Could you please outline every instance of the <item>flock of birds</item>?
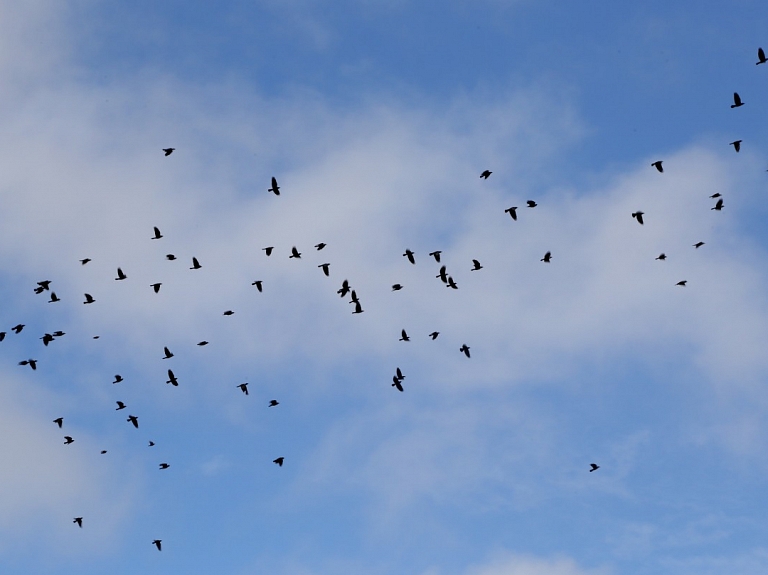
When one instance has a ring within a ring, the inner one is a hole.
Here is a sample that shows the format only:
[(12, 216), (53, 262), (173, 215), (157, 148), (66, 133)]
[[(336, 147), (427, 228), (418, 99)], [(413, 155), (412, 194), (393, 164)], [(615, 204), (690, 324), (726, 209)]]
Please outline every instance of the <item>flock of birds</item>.
[[(342, 298), (349, 296), (349, 303), (354, 305), (353, 314), (359, 314), (364, 312), (360, 298), (345, 278), (336, 293)], [(38, 281), (34, 291), (37, 295), (50, 292), (49, 303), (56, 303), (62, 300), (51, 287), (52, 280)], [(459, 288), (452, 276), (448, 274), (446, 265), (441, 265), (436, 276), (447, 287), (455, 290)], [(400, 367), (396, 367), (391, 386), (400, 392), (404, 392), (403, 382), (406, 377)], [(66, 333), (62, 331), (53, 331), (40, 337), (45, 347)], [(720, 193), (716, 193), (709, 197), (717, 200), (712, 211), (721, 211), (725, 205)], [(36, 371), (38, 367), (38, 359), (28, 358), (17, 362), (22, 366), (27, 366)], [(266, 190), (280, 197), (281, 190), (276, 178), (271, 177), (271, 187)], [(180, 382), (170, 367), (167, 371), (167, 384), (178, 386)], [(416, 265), (416, 254), (409, 248), (402, 254), (411, 264)], [(739, 108), (745, 105), (739, 94), (734, 91), (732, 109)], [(645, 213), (639, 210), (630, 214), (638, 223), (643, 226)], [(516, 205), (503, 210), (515, 221), (519, 218)], [(134, 428), (139, 429), (139, 417), (130, 413), (126, 419)], [(435, 250), (428, 254), (437, 264), (441, 263), (441, 250)], [(764, 50), (759, 48), (757, 65), (768, 63)], [(159, 228), (155, 226), (150, 240), (160, 240), (164, 237)], [(330, 262), (317, 265), (325, 276), (330, 276)], [(657, 160), (650, 165), (660, 173), (664, 173), (663, 160)], [(114, 281), (125, 281), (128, 277), (119, 266)], [(15, 334), (21, 334), (26, 324), (19, 323), (8, 330)], [(300, 259), (302, 254), (294, 245), (288, 257), (292, 259)], [(85, 292), (83, 304), (88, 305), (95, 303), (97, 299)], [(471, 272), (484, 269), (479, 260), (473, 258)], [(248, 383), (244, 382), (236, 386), (244, 395), (249, 396)], [(202, 266), (197, 258), (193, 256), (190, 270), (200, 270)], [(470, 348), (465, 342), (458, 350), (470, 359)], [(552, 253), (548, 250), (539, 261), (551, 264)], [(164, 347), (163, 359), (172, 359), (174, 355), (168, 347)], [(72, 520), (79, 528), (83, 528), (84, 518), (80, 515)], [(285, 456), (280, 456), (271, 461), (281, 468), (285, 461)], [(738, 154), (741, 148), (742, 140), (736, 140), (730, 143)], [(64, 429), (64, 417), (57, 417), (53, 421), (60, 429)], [(162, 539), (155, 539), (151, 542), (158, 551), (162, 551)], [(116, 411), (127, 409), (126, 403), (116, 399)], [(252, 281), (258, 292), (263, 292), (263, 280)], [(272, 256), (275, 246), (268, 246), (262, 249), (268, 257)], [(71, 445), (75, 440), (71, 435), (64, 435), (64, 445)], [(411, 339), (404, 328), (399, 341), (407, 342)], [(485, 169), (479, 176), (486, 181), (493, 172)], [(537, 201), (528, 200), (525, 207), (531, 209), (538, 207)], [(162, 282), (150, 284), (154, 292), (159, 294)], [(441, 334), (437, 330), (427, 335), (434, 341)], [(391, 286), (392, 291), (402, 290), (404, 285), (396, 283)], [(123, 381), (121, 374), (116, 374), (112, 383), (117, 384)], [(164, 148), (164, 156), (170, 156), (176, 148)], [(321, 242), (313, 247), (319, 252), (325, 248), (326, 244)], [(158, 469), (165, 470), (171, 466), (168, 462), (161, 462)], [(601, 467), (591, 462), (589, 472), (594, 472)], [(279, 401), (271, 399), (267, 407), (279, 406)], [(0, 330), (0, 343), (6, 338), (8, 332)], [(89, 257), (79, 260), (82, 266), (92, 261)], [(662, 252), (655, 260), (665, 261), (667, 256)], [(166, 259), (172, 261), (177, 259), (174, 254), (167, 254)], [(675, 285), (685, 287), (688, 280), (681, 280)], [(705, 244), (700, 241), (692, 246), (697, 249)], [(210, 342), (203, 340), (196, 345), (205, 346)], [(223, 315), (233, 315), (233, 310), (226, 310)], [(156, 444), (149, 440), (149, 448)], [(102, 450), (100, 454), (106, 454), (107, 450)]]

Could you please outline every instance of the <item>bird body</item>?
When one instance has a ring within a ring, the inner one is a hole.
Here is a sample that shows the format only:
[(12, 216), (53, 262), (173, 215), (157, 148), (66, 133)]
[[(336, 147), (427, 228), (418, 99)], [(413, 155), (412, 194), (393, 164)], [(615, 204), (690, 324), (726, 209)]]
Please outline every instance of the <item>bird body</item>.
[(159, 469), (161, 470), (168, 469), (170, 466), (170, 464), (166, 463), (160, 463), (159, 465)]
[(164, 153), (164, 154), (166, 157), (172, 154), (175, 149), (176, 148), (166, 148), (162, 150)]
[(632, 217), (636, 219), (637, 220), (639, 224), (643, 225), (644, 223), (643, 217), (644, 213), (645, 212), (639, 211), (637, 211), (632, 213)]
[(448, 283), (447, 270), (445, 265), (442, 265), (439, 271), (439, 274), (435, 277), (440, 279), (443, 283)]
[(530, 208), (534, 208), (538, 205), (535, 201), (531, 200), (528, 200), (527, 203), (527, 207)]
[(270, 247), (262, 248), (262, 251), (265, 251), (267, 256), (270, 256), (274, 248), (273, 246), (268, 246)]
[(398, 391), (403, 392), (404, 390), (403, 385), (402, 387), (402, 383), (396, 376), (394, 377), (393, 378), (393, 382), (391, 385), (397, 389)]
[(247, 387), (248, 385), (247, 381), (246, 383), (243, 383), (236, 386), (237, 387), (246, 395), (249, 395), (249, 392)]
[(64, 439), (65, 439), (64, 444), (67, 445), (68, 445), (74, 442), (74, 439), (70, 436), (65, 436)]
[(701, 241), (694, 244), (693, 243), (693, 247), (695, 247), (697, 249), (706, 244), (704, 243), (706, 242)]
[(152, 541), (152, 544), (155, 545), (158, 551), (161, 551), (161, 546), (162, 540), (157, 539)]
[(341, 288), (337, 290), (337, 294), (339, 294), (342, 298), (345, 297), (350, 290), (350, 285), (347, 279), (346, 279), (344, 280), (343, 280)]
[(448, 276), (447, 281), (447, 287), (454, 289), (459, 289), (457, 284), (455, 282), (451, 276)]
[(404, 287), (400, 284), (397, 283), (392, 285), (392, 291), (398, 291), (402, 289)]
[(159, 293), (162, 283), (158, 282), (159, 283), (150, 284), (150, 287), (152, 287), (154, 292), (157, 293)]
[(435, 331), (431, 333), (430, 332), (429, 337), (434, 341), (438, 337), (439, 333), (438, 331)]
[(250, 285), (256, 286), (257, 290), (260, 292), (262, 292), (263, 291), (262, 280), (257, 280), (251, 283), (253, 284)]
[(404, 254), (402, 255), (407, 258), (411, 264), (415, 264), (415, 261), (414, 252), (409, 249), (406, 249)]
[(651, 166), (655, 167), (659, 173), (663, 173), (663, 167), (662, 165), (663, 161), (656, 161), (651, 164)]
[(167, 254), (166, 257), (167, 260), (172, 261), (176, 260), (178, 258), (173, 254)]
[(659, 260), (663, 261), (667, 259), (667, 257), (665, 253), (661, 253), (657, 258), (654, 259)]
[(282, 467), (284, 462), (284, 457), (279, 457), (272, 461), (276, 464), (280, 467)]
[(509, 213), (512, 219), (516, 221), (517, 219), (517, 215), (516, 211), (518, 207), (514, 206), (505, 210), (505, 213)]
[(442, 252), (439, 250), (435, 250), (437, 251), (430, 252), (429, 255), (430, 256), (434, 257), (435, 261), (438, 263), (440, 263), (440, 256)]
[(54, 303), (60, 301), (60, 299), (55, 292), (52, 291), (51, 294), (51, 298), (48, 303)]
[(83, 518), (81, 517), (77, 517), (73, 519), (73, 523), (75, 523), (81, 528), (82, 528), (82, 524)]
[(10, 329), (16, 334), (20, 334), (23, 329), (25, 326), (25, 324), (18, 324), (12, 328)]
[(329, 277), (329, 269), (330, 263), (325, 263), (318, 266), (318, 267), (322, 269), (323, 272), (326, 277)]
[(234, 314), (234, 311), (230, 310), (228, 310), (222, 313), (224, 314), (222, 315), (226, 316), (230, 316)]
[(744, 104), (740, 96), (737, 92), (734, 92), (733, 95), (734, 104), (731, 105), (731, 109), (743, 106)]
[(364, 310), (363, 310), (360, 302), (358, 301), (356, 302), (355, 303), (355, 311), (351, 312), (354, 314), (359, 314), (364, 312)]
[(270, 400), (268, 407), (273, 407), (279, 405), (279, 403), (278, 401), (273, 399), (274, 400)]
[(116, 410), (121, 410), (126, 408), (126, 405), (121, 401), (116, 401), (117, 406)]
[(114, 381), (111, 383), (115, 384), (119, 383), (123, 381), (123, 377), (119, 374), (116, 374), (115, 377)]
[(86, 258), (79, 260), (81, 264), (81, 265), (85, 265), (91, 261), (93, 261), (89, 258)]
[(488, 170), (485, 170), (481, 173), (480, 178), (484, 179), (488, 179), (488, 178), (492, 173), (492, 172)]
[(460, 351), (464, 353), (467, 358), (470, 358), (470, 347), (465, 344), (463, 344), (460, 349)]
[(319, 251), (323, 249), (327, 244), (322, 242), (317, 244), (314, 247)]
[(737, 140), (732, 142), (728, 145), (732, 145), (737, 153), (740, 152), (740, 147), (742, 140)]
[(678, 286), (685, 287), (687, 283), (687, 280), (683, 280), (675, 284)]
[(138, 418), (137, 416), (129, 415), (127, 420), (125, 421), (131, 422), (134, 427), (138, 429), (139, 427), (138, 422)]
[(58, 418), (53, 420), (53, 422), (57, 424), (59, 428), (62, 428), (63, 424), (63, 418), (61, 417)]
[(193, 256), (192, 261), (192, 267), (188, 269), (194, 270), (201, 269), (202, 266), (200, 264), (197, 258)]
[(551, 262), (551, 258), (552, 256), (550, 251), (546, 252), (544, 256), (540, 261), (547, 263), (549, 263)]
[(601, 467), (594, 463), (590, 463), (590, 467), (591, 467), (589, 471), (592, 472), (593, 472), (600, 468)]
[(117, 278), (115, 278), (116, 281), (120, 281), (126, 279), (127, 277), (124, 273), (121, 268), (118, 267), (117, 270)]
[(154, 232), (154, 236), (150, 239), (157, 240), (155, 239), (160, 239), (163, 237), (158, 227), (155, 227), (153, 228)]

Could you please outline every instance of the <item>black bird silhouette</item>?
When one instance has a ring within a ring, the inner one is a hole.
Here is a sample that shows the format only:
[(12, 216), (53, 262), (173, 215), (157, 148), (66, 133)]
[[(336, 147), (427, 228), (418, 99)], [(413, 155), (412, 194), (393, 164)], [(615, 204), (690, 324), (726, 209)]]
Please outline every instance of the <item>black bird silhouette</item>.
[(434, 341), (438, 337), (439, 333), (438, 331), (435, 331), (431, 333), (430, 332), (429, 337)]
[(546, 252), (544, 256), (540, 261), (547, 263), (549, 263), (551, 262), (551, 258), (552, 256), (550, 251)]
[(64, 439), (65, 439), (64, 444), (67, 445), (68, 445), (74, 442), (74, 439), (70, 436), (65, 436)]
[(85, 295), (84, 293), (85, 299), (87, 301), (82, 302), (85, 304), (90, 304), (95, 302), (95, 300), (91, 295), (86, 293)]
[(413, 253), (410, 249), (406, 249), (404, 254), (403, 255), (405, 258), (406, 256), (410, 263), (415, 264), (414, 251)]
[(440, 263), (440, 254), (443, 253), (439, 250), (435, 250), (437, 251), (430, 252), (429, 255), (430, 256), (434, 257), (435, 261), (438, 263)]
[(154, 237), (150, 238), (153, 239), (160, 239), (163, 237), (158, 227), (154, 227)]
[(46, 333), (45, 335), (40, 338), (43, 342), (45, 347), (49, 346), (47, 345), (54, 340), (54, 338), (52, 334)]
[(274, 246), (268, 246), (270, 247), (262, 248), (262, 251), (265, 251), (267, 256), (270, 256), (274, 248)]
[(168, 369), (167, 373), (169, 378), (166, 382), (166, 384), (171, 384), (174, 386), (178, 386), (178, 381), (176, 377), (171, 369)]
[(6, 332), (2, 331), (4, 332), (0, 332), (0, 342), (1, 342), (5, 339), (6, 333)]
[(290, 254), (289, 259), (292, 258), (300, 259), (301, 258), (301, 254), (297, 249), (295, 246), (293, 246), (291, 252), (291, 256)]
[(247, 382), (245, 383), (240, 384), (237, 386), (245, 395), (249, 395), (248, 388), (247, 389), (248, 384)]
[(741, 98), (737, 92), (734, 92), (733, 96), (734, 104), (731, 105), (731, 109), (745, 105), (741, 99)]
[(222, 315), (226, 316), (230, 316), (234, 314), (234, 311), (230, 310), (228, 310), (222, 313), (224, 314)]
[(152, 541), (153, 542), (151, 543), (155, 545), (158, 551), (161, 551), (161, 546), (162, 540), (157, 539)]
[(451, 276), (448, 276), (447, 281), (447, 287), (454, 289), (458, 289), (458, 285), (455, 282)]
[(666, 257), (665, 253), (661, 253), (657, 258), (654, 259), (658, 260), (662, 260), (662, 261), (666, 260), (667, 256)]
[(60, 301), (60, 299), (55, 292), (52, 291), (51, 294), (51, 298), (48, 303), (54, 303)]
[(138, 429), (139, 427), (138, 422), (138, 418), (137, 416), (129, 415), (127, 421), (133, 424), (134, 427)]
[(75, 523), (81, 528), (82, 528), (82, 524), (83, 518), (81, 517), (77, 517), (73, 519), (73, 523)]
[(63, 417), (59, 417), (59, 418), (53, 420), (53, 422), (57, 424), (59, 428), (62, 428), (63, 424)]
[(463, 344), (460, 349), (465, 355), (468, 358), (470, 358), (470, 347), (465, 344)]
[(675, 285), (685, 287), (687, 283), (687, 280), (683, 280), (679, 282)]
[(758, 49), (758, 62), (756, 62), (756, 65), (763, 64), (767, 62), (766, 56), (764, 51), (760, 46)]
[(391, 385), (397, 389), (399, 391), (403, 393), (404, 389), (400, 380), (395, 376), (394, 378), (393, 376), (393, 382)]
[(164, 154), (166, 157), (172, 154), (175, 149), (176, 148), (166, 148), (162, 150), (164, 153)]
[(37, 285), (44, 290), (49, 290), (50, 288), (50, 284), (53, 282), (50, 280), (45, 280), (43, 281), (37, 282)]
[(37, 287), (33, 290), (35, 294), (39, 294), (43, 293), (44, 290), (45, 292), (45, 288), (41, 287)]
[(209, 344), (209, 342), (205, 340), (198, 342), (197, 345), (203, 347), (201, 346), (205, 346)]
[(174, 354), (170, 351), (168, 347), (164, 347), (164, 357), (161, 359), (168, 359), (174, 356)]
[(717, 202), (715, 206), (712, 208), (710, 209), (712, 210), (721, 211), (724, 206), (723, 200), (721, 197)]
[(319, 251), (323, 249), (327, 244), (322, 242), (317, 244), (314, 247)]
[(488, 170), (485, 170), (481, 173), (480, 178), (487, 179), (492, 173), (492, 172)]
[(482, 269), (483, 269), (483, 267), (478, 260), (474, 259), (472, 260), (473, 264), (473, 268), (469, 271), (476, 271)]
[(85, 258), (80, 260), (79, 260), (82, 266), (92, 261), (90, 258)]
[(281, 467), (282, 467), (284, 462), (284, 457), (279, 457), (272, 461), (276, 464)]
[(448, 283), (448, 278), (446, 272), (446, 265), (442, 265), (439, 271), (439, 274), (435, 277), (440, 279), (443, 283)]
[(398, 291), (402, 289), (404, 287), (400, 284), (397, 283), (392, 285), (392, 291)]
[(278, 401), (273, 399), (274, 400), (270, 400), (268, 407), (273, 407), (279, 405), (279, 403)]
[(705, 243), (705, 242), (700, 241), (695, 244), (693, 244), (693, 248), (694, 247), (697, 249), (706, 244)]
[(357, 295), (355, 290), (353, 289), (350, 294), (351, 300), (349, 303), (358, 303), (359, 301), (359, 299)]
[(166, 257), (167, 260), (172, 261), (177, 259), (175, 255), (173, 254), (167, 254)]
[(733, 145), (735, 150), (737, 153), (740, 152), (740, 148), (742, 140), (737, 140), (732, 142), (728, 145)]
[(37, 360), (33, 359), (27, 359), (29, 360), (24, 360), (20, 362), (19, 361), (19, 365), (28, 365), (33, 369), (31, 370), (36, 370), (37, 366)]
[(155, 293), (159, 293), (162, 283), (158, 282), (159, 283), (150, 284), (150, 287), (152, 287)]
[(115, 377), (114, 381), (111, 383), (115, 384), (119, 383), (123, 381), (123, 377), (119, 374), (117, 374), (113, 377)]
[(411, 340), (407, 334), (405, 329), (402, 329), (401, 332), (401, 338), (398, 340), (401, 341), (407, 342)]
[(632, 213), (632, 217), (636, 219), (637, 220), (639, 224), (643, 225), (644, 223), (643, 218), (644, 212), (640, 211), (638, 211)]
[(126, 408), (126, 405), (121, 401), (116, 401), (117, 406), (116, 410), (121, 410)]
[(658, 172), (663, 173), (664, 170), (663, 169), (662, 165), (663, 161), (656, 161), (655, 163), (654, 161), (651, 165), (656, 168)]
[(538, 205), (535, 201), (531, 200), (528, 200), (527, 203), (527, 207), (530, 208), (534, 208)]
[(355, 311), (351, 312), (354, 314), (359, 314), (364, 312), (364, 310), (363, 310), (360, 302), (358, 301), (356, 302), (355, 303)]
[(513, 220), (517, 220), (517, 215), (516, 211), (518, 207), (514, 206), (505, 210), (505, 213), (509, 213), (509, 214)]
[(325, 263), (318, 266), (320, 269), (321, 267), (323, 272), (328, 278), (329, 274), (329, 269), (330, 263)]
[(25, 326), (25, 324), (18, 324), (12, 328), (10, 329), (16, 334), (22, 333), (21, 332)]
[(117, 269), (117, 273), (118, 277), (114, 279), (117, 281), (118, 281), (126, 279), (127, 277), (124, 273), (121, 268), (118, 267)]
[(263, 284), (262, 280), (257, 280), (251, 283), (253, 284), (250, 285), (256, 286), (257, 290), (260, 292), (262, 292), (263, 291), (262, 282)]
[(708, 196), (712, 199), (721, 197), (722, 194), (720, 193), (716, 193), (710, 196)]
[(148, 447), (152, 447), (155, 446), (155, 442), (154, 442), (150, 440), (148, 443)]
[(66, 334), (65, 333), (65, 332), (59, 330), (52, 332), (53, 337), (60, 337)]
[(101, 449), (100, 454), (106, 454), (107, 452), (106, 450), (102, 450)]
[(202, 267), (196, 257), (194, 257), (193, 256), (192, 261), (193, 266), (190, 268), (188, 269), (196, 270), (201, 268)]
[(588, 471), (593, 472), (600, 468), (601, 467), (594, 463), (590, 463), (590, 465), (591, 469)]
[(280, 189), (278, 185), (277, 181), (275, 177), (272, 177), (271, 180), (272, 187), (267, 190), (267, 191), (272, 192), (277, 196), (281, 195), (280, 194)]
[(159, 469), (161, 470), (168, 469), (170, 466), (170, 464), (166, 463), (160, 463), (159, 465)]
[(341, 288), (337, 290), (337, 294), (339, 294), (342, 298), (345, 297), (350, 290), (350, 286), (348, 280), (346, 279), (344, 280), (343, 280)]

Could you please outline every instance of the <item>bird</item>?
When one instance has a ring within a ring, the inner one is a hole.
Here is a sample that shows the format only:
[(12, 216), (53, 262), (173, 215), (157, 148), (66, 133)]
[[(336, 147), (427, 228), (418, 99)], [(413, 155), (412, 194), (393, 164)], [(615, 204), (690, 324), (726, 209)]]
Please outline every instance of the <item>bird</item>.
[(159, 293), (162, 283), (158, 282), (159, 283), (150, 284), (150, 287), (152, 287), (154, 292), (157, 293)]
[(453, 289), (459, 289), (457, 284), (455, 282), (451, 276), (448, 276), (447, 281), (447, 286), (445, 287), (449, 287)]
[(550, 251), (546, 252), (544, 256), (540, 261), (547, 263), (549, 263), (551, 262), (551, 258), (552, 256)]
[(102, 450), (101, 449), (100, 454), (106, 454), (107, 452), (106, 450)]
[(291, 251), (291, 256), (290, 254), (289, 259), (294, 258), (299, 259), (301, 258), (301, 254), (294, 245)]
[(52, 291), (51, 294), (51, 298), (48, 303), (54, 303), (60, 301), (60, 299), (55, 292)]
[(429, 336), (433, 341), (436, 340), (439, 334), (438, 330), (433, 332), (429, 334)]
[(152, 447), (155, 446), (155, 442), (150, 440), (148, 442), (148, 447)]
[(734, 92), (733, 95), (734, 104), (731, 105), (731, 109), (736, 108), (744, 105), (743, 100), (742, 102), (741, 98), (737, 92)]
[(5, 338), (6, 334), (7, 333), (3, 331), (1, 332), (0, 333), (0, 342), (2, 342)]
[(590, 463), (591, 470), (590, 468), (589, 472), (593, 472), (600, 468), (601, 467), (594, 463)]
[(644, 212), (640, 211), (639, 211), (631, 213), (632, 217), (636, 219), (637, 220), (639, 224), (643, 225), (644, 223), (643, 218)]
[(446, 265), (442, 265), (439, 271), (439, 274), (435, 277), (440, 279), (443, 283), (448, 283), (448, 278), (446, 272)]
[(398, 391), (403, 392), (404, 390), (403, 385), (402, 387), (402, 383), (396, 376), (394, 377), (393, 378), (393, 382), (391, 385), (397, 389)]
[(400, 284), (397, 283), (392, 285), (392, 291), (398, 291), (402, 289), (404, 287)]
[(115, 377), (114, 381), (111, 383), (115, 384), (119, 383), (123, 381), (123, 377), (119, 374), (117, 374), (113, 377)]
[(178, 386), (178, 381), (176, 377), (171, 369), (168, 369), (167, 373), (169, 378), (166, 382), (166, 384), (171, 384), (174, 386)]
[(482, 269), (483, 269), (483, 267), (478, 260), (474, 259), (472, 260), (473, 264), (473, 268), (469, 271), (476, 271)]
[(79, 260), (81, 264), (81, 265), (85, 265), (91, 261), (93, 261), (89, 258), (86, 258)]
[(346, 279), (344, 280), (343, 280), (341, 288), (337, 290), (337, 294), (339, 294), (342, 298), (345, 297), (350, 290), (350, 286), (348, 280)]
[(32, 370), (36, 370), (37, 366), (37, 360), (33, 359), (27, 359), (29, 360), (24, 360), (20, 362), (19, 361), (19, 365), (28, 365), (30, 366)]
[(280, 467), (283, 467), (284, 457), (279, 457), (272, 461)]
[(257, 280), (251, 283), (253, 284), (250, 285), (256, 286), (257, 290), (260, 292), (262, 292), (263, 291), (262, 282), (263, 284), (262, 280)]
[(443, 251), (437, 250), (435, 251), (431, 252), (430, 251), (429, 256), (435, 257), (434, 258), (437, 263), (440, 263), (440, 256), (442, 252)]
[(694, 247), (697, 249), (706, 244), (705, 243), (705, 242), (700, 241), (695, 244), (693, 244), (693, 248)]
[(203, 347), (201, 346), (205, 346), (209, 344), (209, 342), (205, 340), (198, 342), (197, 345)]
[(486, 169), (481, 173), (480, 178), (484, 179), (488, 179), (488, 178), (492, 173), (492, 172)]
[(117, 269), (117, 273), (118, 277), (114, 279), (117, 281), (118, 281), (126, 279), (127, 277), (124, 273), (121, 268), (118, 267)]
[(527, 203), (527, 207), (530, 208), (534, 208), (538, 205), (535, 201), (531, 200), (528, 200)]
[(199, 269), (202, 267), (196, 257), (193, 257), (192, 260), (192, 267), (188, 269), (195, 270)]
[(25, 324), (18, 324), (12, 328), (10, 329), (16, 334), (20, 334), (23, 329), (25, 326)]
[(272, 192), (277, 196), (281, 195), (280, 194), (280, 189), (278, 185), (277, 181), (275, 177), (271, 177), (271, 185), (273, 186), (266, 191)]
[(59, 418), (53, 420), (53, 422), (57, 424), (59, 428), (62, 428), (63, 424), (63, 417), (59, 417)]
[(667, 259), (667, 257), (665, 253), (661, 253), (657, 258), (654, 259), (659, 260), (663, 261)]
[(405, 377), (400, 368), (398, 366), (396, 369), (396, 376), (395, 376), (398, 380), (402, 380), (406, 378)]
[(162, 540), (157, 539), (152, 541), (153, 542), (151, 543), (155, 545), (158, 551), (161, 551), (161, 546)]
[(465, 344), (463, 344), (460, 349), (460, 351), (464, 353), (467, 358), (470, 358), (470, 347)]
[(84, 304), (90, 304), (95, 302), (95, 299), (89, 294), (86, 293), (84, 294), (85, 300), (83, 303)]
[(742, 140), (737, 140), (732, 142), (728, 145), (733, 145), (736, 152), (738, 153), (740, 150), (740, 148)]
[(178, 258), (173, 254), (166, 254), (166, 259), (170, 261), (176, 260)]
[(722, 194), (720, 193), (716, 193), (710, 196), (708, 196), (712, 199), (713, 199), (721, 197)]
[(512, 219), (516, 221), (517, 219), (517, 215), (516, 211), (518, 207), (514, 206), (505, 210), (505, 213), (509, 213)]
[(364, 310), (363, 310), (360, 302), (358, 301), (356, 302), (355, 303), (355, 311), (351, 312), (354, 314), (359, 314), (364, 312)]
[(756, 65), (763, 64), (767, 62), (766, 56), (764, 51), (760, 46), (758, 49), (758, 62), (756, 62)]
[(279, 405), (279, 403), (278, 401), (273, 399), (274, 400), (270, 400), (268, 407), (273, 407)]
[(126, 405), (121, 401), (116, 401), (117, 406), (116, 410), (121, 410), (126, 408)]
[(268, 247), (262, 248), (262, 251), (265, 251), (266, 255), (269, 256), (270, 256), (274, 248), (274, 246), (270, 246)]
[(247, 389), (248, 384), (247, 382), (245, 383), (240, 384), (237, 386), (245, 395), (249, 395), (248, 388)]
[(50, 284), (53, 282), (50, 280), (45, 280), (43, 281), (37, 282), (37, 285), (44, 290), (49, 290), (50, 288)]
[(319, 243), (314, 246), (317, 250), (318, 251), (322, 250), (327, 244), (322, 242), (320, 243)]
[(158, 227), (154, 227), (154, 236), (150, 239), (160, 239), (163, 237)]
[(401, 338), (398, 340), (406, 342), (410, 341), (410, 337), (407, 334), (406, 330), (402, 328), (401, 333)]
[(159, 465), (159, 469), (161, 470), (168, 469), (170, 466), (170, 464), (166, 463), (160, 463)]
[(73, 519), (73, 523), (75, 523), (81, 528), (82, 528), (82, 524), (83, 518), (81, 517), (76, 517)]
[(318, 266), (318, 267), (322, 269), (323, 272), (328, 278), (329, 274), (329, 269), (330, 263), (325, 263)]
[(359, 299), (357, 295), (355, 290), (353, 288), (350, 293), (351, 301), (348, 303), (358, 303), (359, 301)]
[(228, 310), (222, 313), (224, 314), (222, 315), (226, 316), (230, 316), (234, 314), (234, 311), (230, 310)]
[(43, 342), (46, 347), (47, 347), (49, 343), (53, 341), (54, 338), (52, 334), (50, 334), (46, 333), (45, 335), (40, 338)]
[(45, 292), (45, 288), (41, 287), (37, 287), (33, 290), (35, 294), (41, 294), (44, 290)]
[(168, 359), (174, 356), (174, 354), (170, 351), (168, 347), (164, 347), (164, 357), (161, 359)]
[(64, 439), (65, 439), (64, 444), (67, 445), (68, 445), (74, 442), (74, 439), (70, 436), (65, 436)]
[(658, 172), (663, 173), (664, 170), (663, 169), (662, 165), (663, 161), (659, 160), (661, 161), (655, 161), (650, 165), (656, 168)]
[(687, 283), (687, 280), (682, 280), (676, 284), (676, 286), (680, 286), (685, 287)]
[(721, 211), (724, 206), (723, 200), (721, 197), (717, 202), (716, 204), (711, 210)]
[(164, 154), (166, 157), (172, 154), (175, 149), (176, 148), (166, 148), (162, 150), (164, 153)]
[(134, 427), (138, 429), (139, 427), (138, 422), (138, 418), (137, 416), (129, 415), (127, 421), (133, 424)]
[(58, 330), (56, 332), (55, 330), (52, 334), (53, 337), (60, 337), (66, 334), (65, 333), (65, 332)]
[(411, 264), (415, 264), (414, 252), (409, 249), (406, 249), (404, 254), (402, 255), (407, 258)]

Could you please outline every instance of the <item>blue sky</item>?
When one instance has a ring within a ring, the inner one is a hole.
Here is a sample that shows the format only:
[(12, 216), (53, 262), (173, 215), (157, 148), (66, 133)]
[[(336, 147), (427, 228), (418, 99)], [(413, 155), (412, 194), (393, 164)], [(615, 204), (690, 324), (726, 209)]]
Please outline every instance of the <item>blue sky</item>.
[[(533, 575), (755, 574), (768, 569), (765, 484), (767, 443), (768, 243), (764, 229), (768, 147), (761, 104), (768, 91), (768, 66), (755, 66), (768, 18), (758, 2), (620, 5), (488, 0), (477, 2), (165, 2), (104, 3), (42, 1), (0, 4), (0, 111), (4, 128), (0, 137), (0, 331), (27, 324), (0, 344), (0, 573), (74, 573)], [(460, 289), (446, 290), (428, 253), (437, 249)], [(346, 278), (362, 299), (363, 315), (335, 293)], [(50, 279), (60, 303), (32, 291), (42, 279)], [(402, 395), (390, 386), (397, 366), (406, 374)], [(39, 337), (60, 328), (67, 334), (44, 348)], [(274, 175), (282, 185), (279, 198), (266, 191)], [(746, 106), (731, 110), (733, 91), (741, 93)], [(36, 372), (17, 363), (28, 357), (39, 360)], [(725, 209), (713, 212), (714, 193), (722, 193)], [(180, 380), (178, 388), (165, 384), (169, 367)], [(401, 256), (407, 247), (416, 253), (416, 266)], [(302, 252), (301, 260), (288, 259), (292, 245)], [(503, 211), (519, 205), (517, 222)], [(645, 211), (642, 227), (629, 214)], [(114, 282), (118, 265), (129, 279)], [(664, 159), (663, 175), (649, 164)], [(329, 261), (330, 278), (316, 267)]]

